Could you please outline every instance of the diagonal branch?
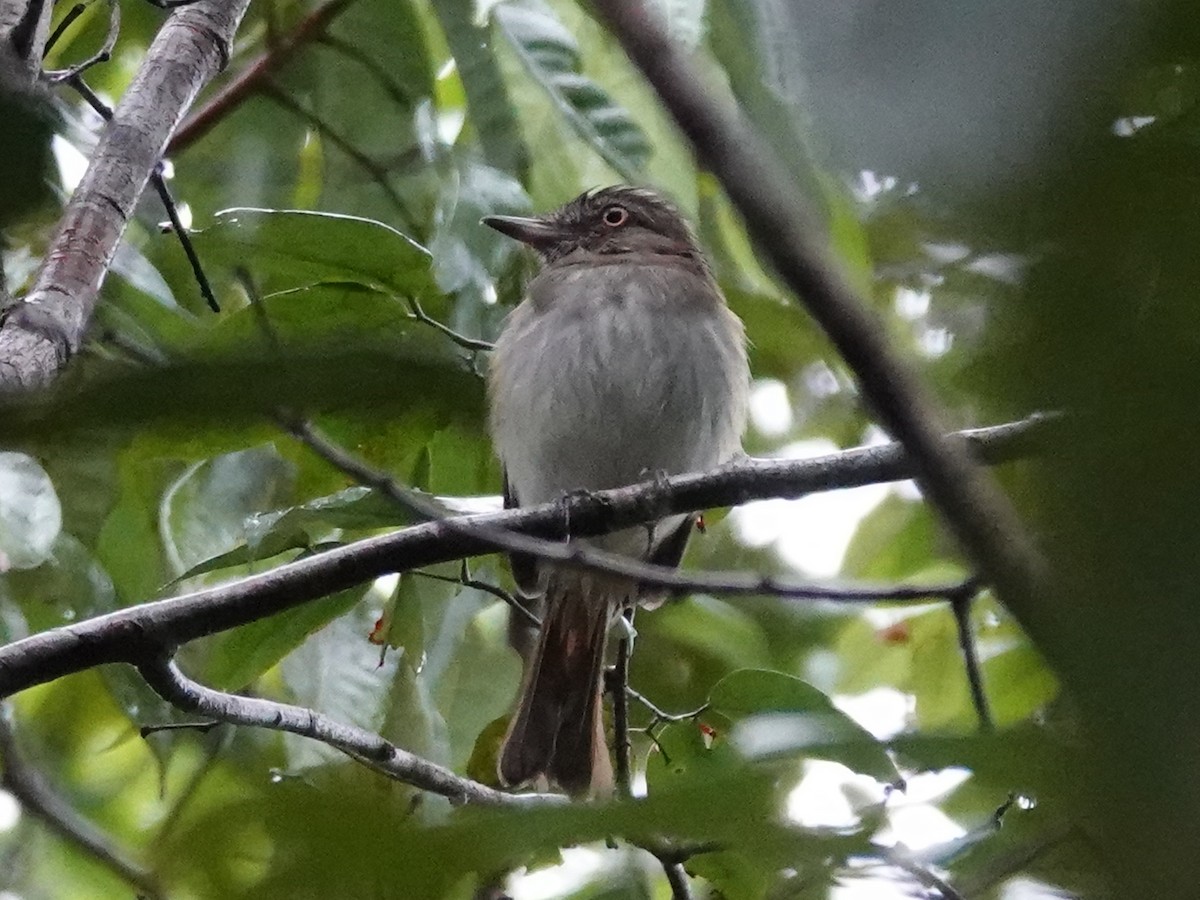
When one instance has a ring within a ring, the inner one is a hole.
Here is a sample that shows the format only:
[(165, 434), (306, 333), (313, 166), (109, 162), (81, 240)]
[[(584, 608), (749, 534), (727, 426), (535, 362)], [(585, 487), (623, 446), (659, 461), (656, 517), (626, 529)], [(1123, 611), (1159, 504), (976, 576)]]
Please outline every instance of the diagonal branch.
[[(431, 521), (310, 556), (245, 579), (182, 596), (150, 602), (43, 632), (0, 648), (0, 697), (70, 673), (110, 662), (137, 662), (153, 653), (271, 615), (386, 574), (489, 552), (496, 547), (479, 532), (535, 535), (542, 538), (563, 538), (569, 514), (560, 503), (536, 507)], [(801, 496), (818, 491), (909, 478), (914, 466), (897, 443), (853, 450), (808, 460), (752, 460), (711, 473), (684, 475), (596, 494), (573, 503), (569, 513), (571, 535), (583, 537), (699, 509), (735, 505), (758, 499)], [(993, 464), (1019, 458), (1030, 451), (1041, 418), (958, 434), (957, 439), (973, 449), (982, 462)], [(663, 578), (677, 577), (675, 570), (663, 569)], [(467, 530), (454, 530), (456, 521)]]
[(350, 6), (353, 0), (327, 0), (304, 19), (274, 46), (251, 62), (235, 77), (226, 84), (200, 108), (185, 120), (171, 139), (167, 149), (169, 155), (180, 153), (207, 133), (248, 98), (266, 86), (274, 74), (284, 67), (303, 46), (322, 37), (333, 20)]
[(0, 706), (0, 763), (3, 767), (0, 785), (17, 799), (25, 811), (41, 820), (46, 826), (66, 841), (78, 847), (129, 884), (138, 889), (139, 895), (148, 898), (160, 898), (164, 895), (152, 873), (132, 858), (93, 823), (84, 818), (48, 783), (44, 777), (20, 752), (12, 727), (9, 708)]
[(103, 132), (84, 177), (70, 201), (31, 290), (20, 303), (11, 308), (0, 327), (0, 394), (50, 383), (80, 347), (112, 257), (146, 185), (161, 158), (170, 135), (203, 85), (227, 62), (231, 40), (250, 0), (198, 0), (173, 12), (158, 33), (134, 79)]
[(380, 736), (350, 725), (341, 724), (313, 710), (259, 698), (251, 698), (210, 689), (185, 676), (173, 660), (161, 656), (138, 664), (139, 671), (150, 686), (165, 700), (183, 710), (229, 723), (279, 730), (314, 739), (334, 747), (361, 763), (386, 776), (462, 803), (496, 806), (525, 806), (566, 801), (564, 796), (533, 794), (509, 794), (457, 775), (452, 771), (397, 747)]
[(1026, 531), (997, 487), (960, 446), (944, 439), (943, 414), (914, 371), (888, 344), (884, 328), (821, 247), (816, 237), (821, 233), (789, 177), (735, 109), (720, 101), (696, 66), (669, 37), (657, 13), (643, 0), (594, 4), (594, 11), (607, 25), (659, 95), (705, 165), (718, 177), (759, 247), (821, 325), (862, 383), (864, 395), (884, 425), (911, 453), (916, 478), (987, 579), (1021, 618), (1027, 619), (1032, 597), (1044, 579), (1044, 564)]

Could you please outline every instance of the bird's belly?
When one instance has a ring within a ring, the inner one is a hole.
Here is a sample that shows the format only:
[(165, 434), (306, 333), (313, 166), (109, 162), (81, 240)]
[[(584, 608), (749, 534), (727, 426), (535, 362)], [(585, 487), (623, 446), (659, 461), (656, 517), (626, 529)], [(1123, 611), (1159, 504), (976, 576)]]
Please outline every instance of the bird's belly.
[(713, 322), (689, 310), (675, 315), (626, 305), (622, 308), (558, 323), (551, 314), (539, 323), (541, 352), (521, 360), (520, 382), (506, 397), (508, 414), (496, 434), (510, 479), (523, 505), (548, 501), (577, 489), (595, 490), (618, 487), (658, 475), (709, 469), (736, 453), (740, 432), (736, 377), (733, 384), (721, 362), (740, 354), (737, 335), (723, 337)]

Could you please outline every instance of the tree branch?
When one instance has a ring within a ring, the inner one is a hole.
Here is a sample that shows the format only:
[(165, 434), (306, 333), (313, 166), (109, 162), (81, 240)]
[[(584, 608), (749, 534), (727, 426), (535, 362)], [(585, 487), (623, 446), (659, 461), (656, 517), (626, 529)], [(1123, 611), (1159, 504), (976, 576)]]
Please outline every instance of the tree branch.
[(353, 0), (328, 0), (302, 20), (294, 29), (274, 46), (253, 60), (234, 78), (227, 83), (199, 109), (185, 120), (170, 141), (166, 151), (168, 155), (178, 154), (202, 137), (247, 99), (266, 85), (273, 76), (305, 45), (322, 37), (333, 20), (350, 6)]
[(183, 710), (234, 724), (279, 730), (310, 738), (332, 746), (375, 771), (394, 779), (451, 799), (456, 802), (495, 806), (525, 806), (566, 801), (564, 796), (534, 794), (509, 794), (457, 775), (452, 771), (397, 747), (380, 736), (356, 727), (339, 723), (313, 710), (258, 698), (250, 698), (210, 689), (188, 678), (168, 656), (158, 656), (140, 663), (137, 668), (145, 680), (163, 699)]
[(643, 2), (628, 0), (618, 3), (598, 3), (589, 8), (604, 21), (645, 76), (705, 164), (721, 182), (759, 248), (824, 329), (860, 381), (864, 395), (886, 428), (912, 453), (914, 475), (984, 575), (1020, 617), (1027, 620), (1032, 596), (1044, 579), (1044, 563), (1004, 495), (960, 446), (946, 439), (940, 410), (911, 367), (892, 350), (880, 322), (827, 257), (815, 236), (821, 233), (788, 175), (734, 108), (720, 101), (696, 67), (670, 39), (658, 15)]
[(54, 790), (44, 777), (20, 752), (11, 723), (11, 712), (5, 704), (0, 710), (0, 762), (3, 766), (0, 785), (18, 800), (25, 811), (41, 820), (47, 827), (69, 843), (79, 848), (135, 888), (146, 898), (160, 898), (164, 896), (153, 874), (121, 848), (114, 844), (111, 838), (77, 812), (74, 807)]
[[(308, 557), (241, 580), (177, 597), (150, 602), (36, 634), (0, 648), (0, 697), (103, 663), (134, 662), (193, 639), (251, 622), (386, 574), (493, 551), (494, 547), (479, 531), (563, 538), (568, 512), (557, 504), (427, 522)], [(798, 497), (813, 492), (909, 478), (914, 466), (898, 444), (887, 444), (803, 460), (754, 460), (706, 474), (682, 475), (640, 485), (598, 493), (573, 503), (569, 515), (572, 536), (587, 536), (698, 509), (736, 505), (757, 499)], [(1027, 455), (1044, 417), (991, 428), (959, 433), (957, 439), (973, 450), (982, 462), (995, 464)], [(679, 576), (664, 568), (663, 578)], [(466, 525), (469, 533), (454, 529)]]
[(231, 40), (250, 0), (198, 0), (172, 13), (155, 38), (140, 69), (103, 132), (84, 177), (70, 201), (30, 292), (9, 311), (0, 328), (0, 393), (49, 384), (80, 346), (113, 254), (175, 127), (203, 85), (227, 62)]

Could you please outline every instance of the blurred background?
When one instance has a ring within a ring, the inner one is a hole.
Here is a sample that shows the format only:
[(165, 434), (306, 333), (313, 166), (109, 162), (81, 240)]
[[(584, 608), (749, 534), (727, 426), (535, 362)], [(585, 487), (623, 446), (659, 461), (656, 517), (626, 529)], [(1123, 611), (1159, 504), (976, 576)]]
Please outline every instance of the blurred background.
[[(633, 810), (473, 814), (367, 772), (328, 747), (277, 733), (223, 727), (139, 733), (139, 726), (186, 722), (124, 667), (87, 671), (23, 693), (10, 703), (17, 748), (75, 813), (98, 826), (171, 897), (386, 897), (643, 898), (672, 896), (656, 860), (608, 833), (666, 834), (719, 843), (687, 863), (696, 896), (738, 898), (1195, 898), (1200, 807), (1196, 499), (1200, 139), (1200, 20), (1183, 0), (891, 4), (880, 0), (655, 0), (675, 39), (692, 48), (713, 90), (739, 105), (810, 200), (832, 252), (962, 428), (1063, 411), (1035, 458), (996, 471), (1056, 568), (1056, 585), (1022, 623), (985, 590), (970, 611), (995, 733), (981, 734), (949, 605), (855, 607), (695, 595), (640, 617), (630, 684), (666, 713), (696, 713), (671, 722), (634, 703), (636, 787), (649, 801)], [(223, 311), (210, 313), (157, 198), (146, 197), (106, 280), (90, 343), (63, 380), (96, 403), (91, 413), (0, 421), (0, 636), (4, 641), (123, 606), (214, 584), (407, 522), (274, 426), (245, 396), (308, 407), (329, 435), (406, 484), (486, 508), (501, 488), (484, 425), (480, 354), (414, 316), (417, 310), (467, 338), (492, 340), (534, 264), (479, 217), (551, 209), (586, 189), (628, 180), (665, 190), (695, 222), (732, 307), (747, 324), (754, 377), (749, 454), (800, 458), (885, 441), (840, 359), (755, 255), (738, 218), (587, 4), (556, 0), (257, 0), (241, 27), (229, 68), (199, 100), (171, 146), (166, 174)], [(521, 668), (505, 641), (507, 608), (489, 593), (459, 583), (457, 563), (380, 581), (185, 647), (180, 662), (202, 683), (309, 706), (486, 781)], [(860, 487), (711, 513), (684, 566), (940, 584), (972, 573), (912, 483)], [(17, 297), (27, 288), (103, 123), (78, 96), (63, 86), (37, 100), (47, 126), (0, 145), (6, 181), (44, 187), (5, 203), (2, 282)], [(0, 791), (0, 899), (132, 897), (130, 881)], [(120, 0), (120, 35), (111, 58), (83, 76), (106, 103), (118, 103), (165, 14), (144, 1)], [(109, 26), (109, 6), (92, 0), (49, 50), (45, 66), (61, 69), (94, 53)], [(148, 394), (134, 364), (147, 356), (166, 361), (236, 360), (241, 368), (167, 367), (164, 390)], [(474, 561), (473, 578), (510, 587), (500, 559)], [(271, 64), (232, 101), (221, 93), (265, 56)], [(246, 285), (259, 294), (280, 349), (266, 343)]]

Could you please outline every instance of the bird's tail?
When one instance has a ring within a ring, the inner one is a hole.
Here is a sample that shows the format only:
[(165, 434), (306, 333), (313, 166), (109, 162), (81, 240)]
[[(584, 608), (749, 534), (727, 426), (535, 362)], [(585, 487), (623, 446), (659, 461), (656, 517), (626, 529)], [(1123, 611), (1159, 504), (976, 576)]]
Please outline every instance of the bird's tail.
[(613, 773), (605, 738), (602, 710), (602, 682), (607, 631), (611, 615), (626, 603), (631, 587), (611, 577), (574, 570), (554, 570), (548, 580), (538, 642), (527, 664), (518, 710), (512, 720), (500, 753), (499, 774), (504, 784), (515, 785), (546, 780), (573, 795), (601, 795), (612, 791)]

